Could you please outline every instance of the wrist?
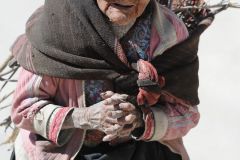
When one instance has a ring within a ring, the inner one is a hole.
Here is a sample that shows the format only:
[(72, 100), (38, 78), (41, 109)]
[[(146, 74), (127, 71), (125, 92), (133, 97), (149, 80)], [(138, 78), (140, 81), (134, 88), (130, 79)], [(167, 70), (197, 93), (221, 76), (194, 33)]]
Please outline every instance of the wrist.
[(75, 129), (76, 128), (87, 129), (91, 129), (89, 114), (89, 109), (87, 108), (75, 108), (72, 113), (71, 118), (72, 123)]
[(142, 140), (146, 141), (150, 139), (153, 135), (155, 122), (154, 124), (154, 116), (150, 108), (146, 107), (142, 107), (141, 109), (143, 117), (142, 115), (142, 123), (143, 121), (142, 127), (138, 128), (137, 130), (132, 133), (132, 138), (136, 140)]

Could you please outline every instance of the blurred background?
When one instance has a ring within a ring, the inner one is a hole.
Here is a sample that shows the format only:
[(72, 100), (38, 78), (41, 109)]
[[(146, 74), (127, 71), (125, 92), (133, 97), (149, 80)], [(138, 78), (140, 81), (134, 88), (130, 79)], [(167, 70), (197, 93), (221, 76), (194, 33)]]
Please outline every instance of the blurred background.
[[(238, 137), (240, 134), (240, 104), (238, 101), (240, 98), (240, 47), (240, 9), (228, 9), (217, 15), (213, 24), (202, 34), (199, 48), (200, 68), (199, 74), (200, 80), (199, 95), (201, 103), (200, 102), (199, 109), (201, 114), (201, 118), (198, 126), (191, 131), (186, 137), (184, 137), (186, 146), (192, 160), (235, 160), (240, 159), (240, 147), (237, 146), (240, 144), (240, 138)], [(0, 7), (0, 64), (5, 60), (10, 53), (9, 48), (19, 34), (24, 33), (25, 23), (28, 18), (34, 10), (42, 4), (43, 4), (43, 0), (26, 0), (22, 1), (18, 0), (9, 0), (5, 1), (2, 1)], [(1, 160), (8, 160), (11, 153), (11, 145), (1, 145), (0, 150)], [(0, 112), (0, 122), (8, 116), (11, 109), (5, 109)], [(4, 133), (4, 126), (0, 130), (0, 143), (6, 139), (9, 133)], [(9, 86), (7, 89), (13, 88), (15, 86)], [(234, 0), (239, 3), (240, 0)]]

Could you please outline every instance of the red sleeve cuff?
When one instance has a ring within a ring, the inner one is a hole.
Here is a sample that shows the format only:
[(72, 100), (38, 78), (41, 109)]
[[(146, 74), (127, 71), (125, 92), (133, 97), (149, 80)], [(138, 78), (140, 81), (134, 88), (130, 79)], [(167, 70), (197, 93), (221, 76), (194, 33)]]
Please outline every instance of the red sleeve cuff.
[(52, 122), (49, 127), (48, 137), (49, 139), (50, 140), (56, 144), (58, 144), (58, 137), (62, 127), (63, 121), (64, 123), (65, 118), (68, 114), (73, 108), (69, 107), (64, 107), (60, 109), (59, 109), (54, 117)]
[(147, 141), (151, 139), (154, 133), (154, 126), (155, 124), (154, 119), (154, 115), (151, 109), (147, 107), (143, 107), (145, 108), (142, 108), (144, 122), (145, 124), (145, 128), (143, 134), (139, 137), (135, 137), (133, 136), (134, 139), (138, 140), (142, 140)]

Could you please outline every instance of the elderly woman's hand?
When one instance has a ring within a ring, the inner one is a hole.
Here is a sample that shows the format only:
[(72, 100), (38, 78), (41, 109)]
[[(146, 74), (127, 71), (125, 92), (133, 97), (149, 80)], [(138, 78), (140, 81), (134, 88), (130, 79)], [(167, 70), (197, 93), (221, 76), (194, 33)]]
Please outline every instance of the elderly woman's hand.
[[(73, 110), (72, 116), (73, 124), (75, 128), (90, 129), (96, 129), (101, 131), (107, 134), (115, 134), (119, 132), (124, 126), (125, 123), (120, 123), (119, 119), (126, 116), (126, 113), (122, 110), (118, 109), (118, 104), (125, 101), (127, 97), (127, 95), (122, 94), (112, 98), (108, 98), (104, 100), (89, 107), (83, 108), (77, 108)], [(131, 118), (128, 120), (127, 118), (127, 123), (130, 123)]]
[(106, 99), (108, 102), (108, 104), (119, 102), (117, 106), (116, 104), (115, 106), (118, 110), (123, 112), (124, 114), (123, 116), (118, 118), (117, 123), (119, 125), (123, 127), (119, 128), (117, 132), (113, 132), (109, 134), (106, 135), (103, 139), (103, 141), (110, 141), (118, 137), (128, 137), (134, 129), (139, 127), (142, 126), (143, 122), (142, 115), (141, 111), (132, 104), (126, 101), (119, 101), (119, 99), (124, 95), (115, 93), (109, 91), (102, 94), (102, 97)]

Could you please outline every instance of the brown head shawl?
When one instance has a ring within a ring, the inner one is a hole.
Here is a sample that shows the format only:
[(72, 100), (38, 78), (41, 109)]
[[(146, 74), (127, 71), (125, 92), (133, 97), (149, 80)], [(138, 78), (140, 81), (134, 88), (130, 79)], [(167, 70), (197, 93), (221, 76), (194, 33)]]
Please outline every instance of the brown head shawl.
[(105, 79), (111, 77), (111, 75), (117, 72), (122, 73), (129, 71), (129, 68), (120, 60), (115, 52), (115, 37), (109, 24), (109, 20), (104, 16), (98, 8), (95, 0), (46, 0), (43, 8), (41, 8), (31, 16), (27, 24), (26, 36), (31, 46), (31, 56), (26, 52), (19, 55), (18, 60), (21, 65), (30, 70), (39, 74), (45, 74), (58, 77), (80, 79)]
[[(194, 105), (199, 103), (197, 91), (198, 87), (198, 60), (197, 56), (198, 40), (200, 35), (207, 25), (203, 25), (185, 41), (178, 45), (171, 48), (161, 55), (158, 56), (151, 62), (156, 69), (158, 73), (164, 77), (166, 81), (165, 85), (160, 87), (154, 83), (141, 83), (141, 80), (137, 85), (138, 73), (123, 63), (117, 54), (115, 37), (111, 28), (108, 20), (101, 12), (98, 8), (95, 0), (46, 0), (44, 6), (36, 11), (30, 18), (27, 25), (26, 35), (21, 36), (13, 46), (12, 51), (19, 64), (26, 69), (37, 74), (43, 74), (57, 77), (75, 79), (111, 79), (115, 83), (116, 91), (133, 95), (137, 95), (139, 87), (147, 88), (153, 90), (158, 86), (158, 93), (163, 91), (169, 93)], [(151, 0), (144, 13), (140, 18), (144, 18), (144, 15), (154, 8)]]

